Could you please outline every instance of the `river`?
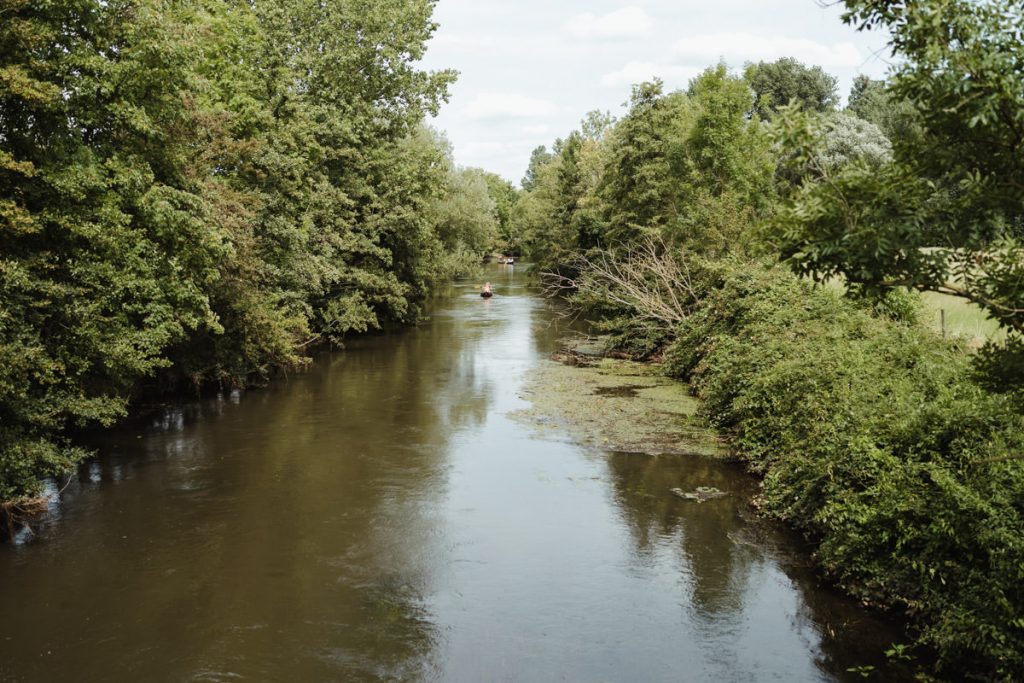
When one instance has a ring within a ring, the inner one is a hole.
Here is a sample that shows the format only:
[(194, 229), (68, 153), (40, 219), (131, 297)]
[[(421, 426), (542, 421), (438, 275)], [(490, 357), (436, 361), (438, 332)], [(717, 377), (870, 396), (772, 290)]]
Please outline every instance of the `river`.
[[(0, 546), (0, 681), (19, 681), (805, 681), (862, 680), (848, 667), (883, 664), (881, 650), (899, 637), (899, 629), (819, 584), (800, 539), (753, 515), (745, 501), (757, 484), (736, 466), (697, 457), (659, 457), (607, 452), (575, 443), (557, 429), (533, 430), (510, 414), (529, 405), (519, 392), (526, 373), (550, 355), (562, 330), (549, 302), (538, 296), (520, 267), (489, 269), (497, 296), (485, 302), (471, 283), (458, 284), (432, 305), (430, 320), (418, 328), (354, 340), (344, 350), (321, 354), (309, 371), (279, 380), (267, 388), (179, 404), (91, 438), (99, 456), (81, 467), (36, 533)], [(678, 500), (667, 489), (712, 484), (735, 495), (701, 504)]]

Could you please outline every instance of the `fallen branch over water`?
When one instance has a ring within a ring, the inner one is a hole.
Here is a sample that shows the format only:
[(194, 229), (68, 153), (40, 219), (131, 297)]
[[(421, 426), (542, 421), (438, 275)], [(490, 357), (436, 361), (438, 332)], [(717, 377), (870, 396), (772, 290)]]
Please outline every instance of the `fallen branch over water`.
[(613, 254), (604, 250), (578, 255), (569, 265), (569, 270), (580, 274), (574, 277), (568, 277), (559, 273), (541, 273), (546, 292), (550, 296), (570, 294), (579, 302), (614, 303), (636, 312), (639, 317), (670, 328), (686, 320), (698, 298), (692, 270), (686, 254), (678, 249), (671, 249), (660, 239), (648, 238), (636, 246), (630, 247), (620, 254)]

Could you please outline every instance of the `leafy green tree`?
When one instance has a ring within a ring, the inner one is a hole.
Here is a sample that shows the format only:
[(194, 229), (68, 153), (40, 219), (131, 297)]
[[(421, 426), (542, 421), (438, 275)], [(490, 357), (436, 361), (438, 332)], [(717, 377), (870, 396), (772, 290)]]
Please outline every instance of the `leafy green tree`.
[(774, 164), (767, 135), (760, 124), (746, 116), (752, 105), (752, 94), (744, 80), (730, 75), (724, 63), (708, 69), (693, 81), (688, 93), (679, 92), (663, 95), (661, 83), (643, 84), (634, 89), (631, 111), (610, 133), (606, 167), (600, 191), (607, 208), (607, 244), (630, 243), (644, 234), (688, 243), (693, 248), (715, 250), (732, 248), (771, 201)]
[(752, 227), (758, 224), (774, 205), (773, 177), (775, 172), (775, 160), (768, 134), (758, 121), (748, 119), (747, 113), (752, 105), (752, 95), (744, 80), (729, 74), (726, 65), (721, 63), (708, 69), (692, 81), (689, 91), (690, 101), (698, 112), (685, 139), (682, 175), (679, 184), (679, 220), (668, 236), (696, 251), (719, 254), (748, 248), (754, 239)]
[(630, 103), (630, 111), (615, 127), (609, 136), (607, 164), (599, 191), (607, 207), (608, 243), (629, 243), (644, 234), (656, 234), (678, 219), (678, 180), (682, 175), (686, 157), (684, 144), (697, 113), (687, 96), (680, 92), (665, 94), (663, 83), (659, 80), (634, 86)]
[(533, 190), (537, 182), (540, 169), (551, 161), (553, 156), (543, 144), (535, 148), (532, 152), (526, 172), (521, 182), (522, 189), (528, 191)]
[(568, 260), (569, 256), (581, 248), (578, 237), (581, 204), (588, 189), (584, 160), (586, 142), (578, 131), (574, 131), (565, 139), (556, 141), (554, 157), (537, 171), (531, 190), (524, 192), (517, 207), (517, 222), (530, 245), (531, 256), (538, 268), (543, 271), (556, 270)]
[(586, 114), (580, 125), (580, 132), (584, 139), (592, 141), (602, 141), (617, 121), (608, 111), (592, 110)]
[(782, 106), (797, 105), (810, 111), (824, 112), (833, 110), (838, 104), (837, 79), (823, 70), (820, 66), (809, 67), (795, 59), (790, 57), (785, 57), (772, 62), (763, 61), (745, 66), (745, 76), (755, 94), (753, 112), (763, 119), (771, 118)]
[(514, 208), (518, 197), (518, 191), (514, 185), (497, 174), (489, 172), (484, 172), (483, 177), (487, 185), (489, 194), (495, 205), (495, 215), (497, 220), (498, 246), (503, 252), (511, 254), (518, 254), (522, 247), (521, 236), (517, 234), (513, 219)]
[(580, 124), (580, 128), (563, 139), (556, 140), (551, 155), (539, 147), (531, 161), (533, 182), (519, 194), (512, 220), (514, 228), (527, 245), (536, 267), (543, 271), (562, 270), (573, 261), (576, 252), (599, 246), (606, 241), (606, 206), (599, 190), (607, 161), (610, 136), (615, 126), (610, 114), (594, 111), (587, 114)]
[(768, 137), (764, 134), (763, 127), (747, 120), (745, 115), (752, 103), (751, 95), (743, 80), (729, 74), (725, 63), (706, 70), (691, 83), (689, 95), (699, 112), (688, 135), (686, 152), (690, 160), (690, 185), (704, 187), (713, 194), (718, 195), (732, 189), (743, 192), (751, 203), (758, 203), (763, 195), (768, 170), (771, 164), (768, 154)]
[(451, 168), (448, 173), (446, 188), (433, 208), (433, 217), (439, 237), (449, 253), (461, 255), (464, 261), (458, 265), (457, 272), (463, 273), (480, 262), (493, 248), (498, 235), (498, 221), (496, 203), (491, 196), (485, 173), (477, 168)]
[(577, 131), (555, 144), (555, 157), (536, 172), (532, 187), (521, 196), (519, 218), (524, 222), (536, 260), (547, 271), (575, 262), (577, 253), (593, 249), (626, 249), (647, 237), (687, 244), (690, 248), (707, 251), (731, 250), (746, 239), (751, 227), (772, 203), (774, 163), (770, 139), (759, 122), (748, 119), (753, 95), (743, 79), (730, 75), (725, 64), (710, 68), (692, 82), (689, 92), (664, 93), (660, 81), (635, 86), (628, 115), (618, 122), (599, 112), (590, 113)]
[[(334, 338), (380, 326), (385, 320), (408, 321), (416, 318), (415, 300), (426, 294), (414, 275), (419, 246), (417, 239), (426, 229), (417, 191), (421, 180), (404, 155), (403, 140), (412, 134), (424, 115), (436, 111), (454, 75), (448, 72), (425, 74), (414, 68), (435, 25), (429, 20), (433, 4), (425, 0), (391, 0), (375, 3), (328, 3), (293, 0), (269, 8), (265, 26), (276, 49), (286, 49), (282, 59), (290, 70), (294, 93), (308, 117), (303, 126), (315, 165), (306, 181), (309, 195), (302, 199), (310, 257), (318, 264), (314, 290), (308, 295), (316, 331)], [(283, 6), (290, 21), (280, 21), (273, 13)]]
[(545, 163), (536, 167), (530, 189), (522, 189), (512, 212), (512, 224), (514, 233), (520, 236), (530, 257), (539, 270), (546, 271), (558, 265), (551, 256), (551, 250), (562, 240), (555, 218), (557, 200), (556, 183), (558, 160), (552, 159)]
[(884, 81), (871, 79), (863, 75), (857, 75), (853, 83), (846, 112), (854, 115), (877, 126), (890, 140), (909, 145), (920, 136), (920, 116), (909, 100), (899, 98), (889, 89)]
[(137, 379), (166, 364), (163, 350), (195, 329), (219, 327), (206, 294), (217, 277), (216, 263), (229, 247), (224, 228), (204, 197), (203, 172), (194, 173), (191, 131), (205, 126), (197, 110), (183, 105), (197, 57), (189, 7), (145, 2), (87, 2), (5, 3), (0, 31), (0, 303), (0, 498), (9, 499), (38, 491), (37, 477), (62, 471), (83, 454), (49, 437), (67, 424), (109, 423), (121, 414)]
[[(493, 241), (493, 210), (483, 178), (452, 174), (450, 153), (443, 141), (423, 132), (421, 121), (445, 100), (453, 72), (425, 72), (416, 67), (434, 27), (431, 0), (336, 3), (296, 0), (269, 3), (139, 0), (0, 1), (0, 502), (36, 493), (40, 477), (65, 471), (84, 454), (60, 437), (65, 426), (109, 423), (124, 413), (132, 397), (181, 383), (239, 385), (268, 378), (278, 369), (302, 364), (309, 344), (415, 318), (432, 285), (451, 272), (452, 250), (479, 253)], [(433, 222), (432, 210), (447, 198), (474, 197), (474, 211), (458, 228)]]

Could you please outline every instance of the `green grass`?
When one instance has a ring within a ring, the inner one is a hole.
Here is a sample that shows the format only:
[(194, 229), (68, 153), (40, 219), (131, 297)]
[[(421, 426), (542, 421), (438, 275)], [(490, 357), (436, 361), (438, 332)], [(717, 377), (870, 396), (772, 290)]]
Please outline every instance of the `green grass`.
[[(921, 294), (923, 308), (920, 321), (938, 334), (942, 334), (942, 311), (945, 311), (945, 330), (947, 337), (965, 339), (970, 347), (979, 348), (989, 340), (1003, 340), (1007, 332), (999, 326), (998, 322), (991, 318), (977, 305), (964, 299), (950, 295), (934, 292), (925, 292)], [(838, 279), (833, 279), (824, 283), (825, 287), (841, 292), (846, 291), (843, 282)]]
[(924, 306), (922, 313), (922, 321), (937, 332), (942, 333), (941, 311), (945, 310), (946, 335), (966, 339), (971, 346), (979, 347), (987, 341), (992, 339), (999, 340), (1005, 337), (1005, 330), (1001, 329), (997, 321), (992, 319), (977, 305), (963, 299), (946, 294), (926, 292), (921, 295)]

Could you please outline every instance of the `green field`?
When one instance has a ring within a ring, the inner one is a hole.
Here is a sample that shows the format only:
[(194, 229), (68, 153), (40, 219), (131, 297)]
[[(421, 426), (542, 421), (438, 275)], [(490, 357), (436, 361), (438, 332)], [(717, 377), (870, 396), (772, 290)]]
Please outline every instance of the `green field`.
[(991, 339), (1002, 339), (1005, 335), (1005, 331), (1001, 329), (997, 321), (992, 319), (977, 305), (963, 299), (946, 294), (927, 292), (922, 294), (923, 305), (922, 320), (937, 332), (942, 333), (942, 311), (945, 311), (946, 335), (966, 339), (971, 346), (979, 347)]
[[(955, 296), (934, 292), (923, 292), (921, 296), (922, 304), (921, 320), (938, 334), (943, 333), (942, 311), (945, 310), (945, 334), (950, 338), (966, 339), (970, 347), (979, 348), (987, 341), (1004, 339), (1006, 333), (995, 320), (989, 317), (978, 305)], [(824, 283), (825, 286), (840, 292), (846, 291), (843, 283), (835, 278)]]

